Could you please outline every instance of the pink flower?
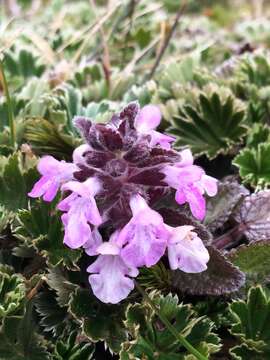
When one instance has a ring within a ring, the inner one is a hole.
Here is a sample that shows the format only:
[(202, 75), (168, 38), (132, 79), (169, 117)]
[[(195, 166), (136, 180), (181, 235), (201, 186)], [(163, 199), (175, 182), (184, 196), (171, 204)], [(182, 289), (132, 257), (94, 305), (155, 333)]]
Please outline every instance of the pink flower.
[(193, 164), (193, 158), (190, 150), (185, 150), (181, 152), (182, 160), (178, 163), (174, 165), (168, 165), (164, 167), (165, 180), (168, 184), (170, 186), (177, 190), (175, 200), (176, 198), (177, 203), (181, 205), (188, 202), (192, 213), (197, 219), (201, 220), (205, 217), (206, 205), (203, 195), (206, 193), (210, 196), (215, 196), (217, 192), (217, 180), (214, 178), (206, 175), (203, 169)]
[(139, 273), (137, 268), (128, 266), (122, 259), (120, 255), (120, 248), (115, 244), (114, 238), (118, 235), (118, 231), (111, 236), (111, 241), (102, 243), (97, 249), (97, 253), (100, 254), (96, 261), (88, 267), (87, 271), (92, 274), (89, 277), (89, 282), (96, 297), (105, 303), (110, 303), (115, 304), (126, 298), (130, 292), (134, 289), (134, 282), (130, 277), (136, 277)]
[(171, 227), (167, 227), (171, 230), (171, 236), (168, 242), (168, 257), (170, 266), (172, 270), (180, 269), (181, 270), (188, 273), (198, 273), (207, 270), (207, 265), (206, 265), (209, 260), (209, 254), (202, 241), (198, 236), (196, 232), (192, 231), (194, 229), (193, 226), (184, 225), (175, 228)]
[(77, 166), (71, 163), (67, 163), (64, 161), (59, 161), (51, 156), (45, 156), (40, 159), (38, 166), (38, 170), (42, 176), (38, 182), (34, 186), (30, 193), (28, 195), (31, 197), (36, 198), (42, 196), (44, 200), (49, 202), (53, 200), (57, 193), (60, 187), (63, 183), (72, 179), (73, 177), (73, 173), (77, 170)]
[(64, 243), (71, 248), (75, 249), (80, 247), (87, 243), (89, 246), (89, 241), (94, 241), (92, 234), (91, 228), (89, 224), (99, 226), (102, 222), (94, 197), (99, 191), (101, 187), (99, 181), (95, 178), (90, 178), (82, 183), (74, 181), (69, 182), (62, 186), (62, 190), (68, 190), (73, 192), (68, 197), (64, 199), (58, 204), (58, 208), (63, 211), (68, 211), (62, 217), (65, 229)]
[(138, 132), (144, 135), (150, 135), (151, 139), (149, 144), (153, 147), (159, 144), (162, 148), (166, 149), (170, 149), (171, 147), (170, 143), (176, 139), (171, 136), (163, 134), (154, 129), (160, 124), (162, 116), (160, 111), (158, 107), (153, 105), (147, 105), (142, 108), (137, 117), (135, 121), (135, 126)]
[(127, 265), (135, 267), (145, 266), (150, 267), (158, 262), (160, 258), (164, 255), (166, 249), (167, 241), (169, 235), (162, 218), (160, 214), (150, 208), (144, 199), (139, 195), (133, 195), (130, 201), (130, 205), (133, 215), (132, 219), (128, 222), (120, 232), (117, 242), (122, 247), (121, 256)]

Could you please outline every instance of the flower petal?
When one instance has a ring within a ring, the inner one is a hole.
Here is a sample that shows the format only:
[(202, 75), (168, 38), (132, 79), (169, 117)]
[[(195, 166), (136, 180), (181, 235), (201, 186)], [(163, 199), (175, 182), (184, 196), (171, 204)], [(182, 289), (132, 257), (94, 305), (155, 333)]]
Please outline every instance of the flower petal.
[(96, 297), (105, 303), (110, 303), (115, 304), (126, 298), (131, 291), (133, 290), (134, 286), (134, 281), (128, 277), (134, 277), (138, 275), (138, 270), (135, 268), (129, 268), (123, 261), (120, 256), (116, 255), (100, 255), (96, 261), (88, 267), (87, 271), (94, 274), (89, 276), (89, 282)]
[(161, 118), (162, 117), (161, 112), (157, 106), (153, 105), (147, 105), (142, 108), (137, 117), (135, 121), (135, 126), (138, 131), (144, 134), (148, 134), (149, 132), (150, 131), (154, 129), (160, 124)]
[(181, 157), (181, 161), (176, 165), (182, 167), (186, 166), (193, 165), (193, 157), (192, 153), (190, 149), (184, 149), (184, 150), (180, 152)]
[(218, 190), (218, 185), (217, 187), (218, 182), (217, 179), (216, 179), (212, 177), (207, 175), (203, 175), (201, 180), (200, 182), (202, 185), (204, 189), (209, 196), (214, 196), (216, 195)]
[(190, 209), (195, 218), (199, 220), (203, 220), (205, 216), (206, 208), (206, 203), (204, 198), (198, 188), (194, 185), (190, 184), (190, 185), (184, 188), (183, 190), (185, 194), (186, 200), (189, 203)]
[(198, 273), (207, 270), (207, 263), (209, 260), (209, 254), (203, 243), (201, 239), (196, 236), (195, 238), (191, 239), (187, 238), (174, 245), (168, 245), (168, 256), (171, 269), (176, 270), (174, 269), (179, 269), (185, 272), (190, 273)]
[(171, 149), (171, 145), (170, 143), (175, 141), (175, 138), (171, 136), (157, 132), (159, 131), (152, 130), (151, 133), (151, 137), (150, 146), (155, 147), (153, 146), (159, 145), (164, 149), (169, 150)]
[[(131, 198), (130, 205), (133, 213), (133, 217), (124, 227), (120, 232), (117, 241), (118, 245), (122, 247), (121, 255), (126, 264), (135, 267), (145, 266), (150, 267), (158, 262), (165, 252), (169, 233), (160, 214), (149, 208), (145, 200), (141, 196), (137, 195)], [(136, 203), (138, 207), (136, 209)]]
[(94, 228), (91, 235), (91, 239), (88, 240), (83, 246), (84, 249), (87, 255), (91, 256), (95, 256), (98, 255), (98, 248), (102, 243), (102, 237), (97, 228)]

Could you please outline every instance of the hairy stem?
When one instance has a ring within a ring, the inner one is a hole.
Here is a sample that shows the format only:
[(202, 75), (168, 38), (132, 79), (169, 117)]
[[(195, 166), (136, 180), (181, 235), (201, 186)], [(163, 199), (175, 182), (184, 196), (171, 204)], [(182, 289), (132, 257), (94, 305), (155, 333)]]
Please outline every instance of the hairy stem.
[(164, 315), (160, 312), (158, 308), (151, 299), (148, 295), (143, 289), (137, 282), (135, 282), (137, 290), (138, 290), (146, 301), (151, 307), (156, 314), (166, 327), (168, 330), (179, 342), (182, 345), (193, 355), (199, 360), (207, 360), (207, 358), (203, 355), (188, 342), (174, 327)]
[(8, 86), (5, 75), (3, 66), (3, 62), (0, 59), (0, 81), (2, 84), (3, 89), (6, 99), (7, 103), (8, 119), (10, 131), (10, 143), (13, 149), (15, 149), (15, 128), (14, 117), (11, 100), (9, 92)]

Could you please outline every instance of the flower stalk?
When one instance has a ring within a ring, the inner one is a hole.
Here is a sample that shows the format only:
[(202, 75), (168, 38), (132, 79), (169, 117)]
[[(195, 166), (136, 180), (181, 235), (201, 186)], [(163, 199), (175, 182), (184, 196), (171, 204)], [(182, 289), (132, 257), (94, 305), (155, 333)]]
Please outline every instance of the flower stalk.
[(203, 355), (196, 349), (179, 333), (177, 331), (171, 324), (166, 317), (162, 314), (149, 296), (140, 285), (139, 285), (137, 281), (135, 281), (135, 285), (138, 291), (143, 297), (147, 303), (148, 303), (159, 318), (166, 327), (171, 334), (177, 339), (182, 346), (183, 346), (193, 355), (199, 360), (207, 360), (207, 358)]

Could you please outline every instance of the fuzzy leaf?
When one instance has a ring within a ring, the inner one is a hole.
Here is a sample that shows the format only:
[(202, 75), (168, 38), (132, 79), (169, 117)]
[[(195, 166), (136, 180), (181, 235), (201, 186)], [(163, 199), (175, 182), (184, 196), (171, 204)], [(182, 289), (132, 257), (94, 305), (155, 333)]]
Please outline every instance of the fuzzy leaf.
[(231, 262), (236, 266), (248, 276), (254, 279), (259, 282), (263, 282), (270, 274), (270, 268), (269, 264), (270, 254), (270, 240), (263, 240), (247, 245), (243, 245), (233, 250), (228, 256)]
[(193, 107), (189, 105), (185, 105), (178, 115), (173, 119), (171, 128), (169, 128), (169, 132), (176, 136), (175, 147), (189, 146), (195, 155), (200, 155), (205, 154), (210, 159), (215, 157), (220, 153), (226, 154), (234, 145), (239, 143), (247, 130), (243, 124), (243, 120), (245, 115), (244, 111), (236, 108), (232, 95), (229, 95), (223, 100), (216, 91), (211, 96), (201, 93), (197, 101), (197, 106)]
[[(230, 306), (230, 310), (233, 316), (232, 321), (231, 333), (239, 339), (241, 343), (247, 346), (240, 350), (247, 352), (248, 348), (251, 350), (250, 355), (255, 352), (261, 352), (261, 359), (267, 359), (270, 354), (270, 329), (269, 325), (270, 313), (270, 296), (259, 286), (250, 289), (248, 293), (248, 297), (246, 302), (242, 300), (234, 301)], [(238, 347), (231, 350), (232, 353), (239, 353), (239, 348)]]
[(125, 308), (124, 306), (103, 304), (94, 297), (90, 295), (90, 290), (78, 289), (73, 296), (70, 303), (70, 311), (75, 318), (79, 318), (82, 322), (83, 333), (91, 340), (94, 342), (100, 341), (104, 341), (113, 352), (119, 352), (121, 343), (126, 339), (126, 335), (123, 323), (124, 312)]
[(257, 148), (244, 148), (235, 158), (233, 162), (239, 169), (240, 175), (244, 181), (254, 186), (264, 186), (270, 184), (270, 143), (263, 143), (259, 144)]
[(264, 190), (257, 193), (254, 193), (249, 196), (245, 197), (244, 201), (236, 208), (233, 215), (234, 219), (238, 222), (240, 227), (242, 227), (244, 233), (249, 241), (254, 241), (266, 239), (270, 239), (270, 221), (269, 217), (270, 207), (270, 190)]
[(207, 199), (207, 210), (206, 217), (204, 223), (212, 232), (216, 230), (222, 226), (229, 218), (233, 210), (239, 201), (245, 196), (249, 194), (249, 192), (246, 188), (235, 181), (231, 181), (228, 179), (223, 182), (219, 182), (218, 188), (218, 192), (217, 196)]
[(181, 291), (194, 295), (220, 295), (236, 291), (245, 283), (245, 276), (238, 268), (233, 265), (217, 250), (212, 247), (207, 247), (210, 255), (210, 259), (207, 265), (208, 267), (206, 271), (196, 274), (190, 274), (177, 270), (172, 272), (172, 280), (173, 286)]
[(63, 233), (62, 224), (59, 212), (55, 210), (55, 201), (52, 203), (47, 203), (37, 200), (34, 205), (27, 210), (21, 210), (18, 214), (18, 218), (20, 225), (15, 231), (17, 237), (30, 247), (34, 247), (39, 254), (45, 257), (46, 261), (53, 266), (63, 263), (68, 267), (76, 267), (76, 262), (79, 258), (81, 253), (80, 250), (71, 250), (63, 244)]
[[(130, 335), (130, 339), (122, 344), (122, 349), (120, 355), (120, 360), (133, 359), (153, 359), (168, 360), (193, 359), (159, 320), (147, 303), (139, 304), (130, 305), (127, 310), (126, 317), (126, 325)], [(212, 332), (213, 324), (208, 318), (204, 317), (196, 318), (193, 311), (189, 305), (178, 304), (178, 297), (170, 294), (165, 297), (152, 294), (151, 296), (163, 315), (172, 323), (176, 330), (190, 342), (193, 346), (207, 357), (219, 350), (219, 337)]]

